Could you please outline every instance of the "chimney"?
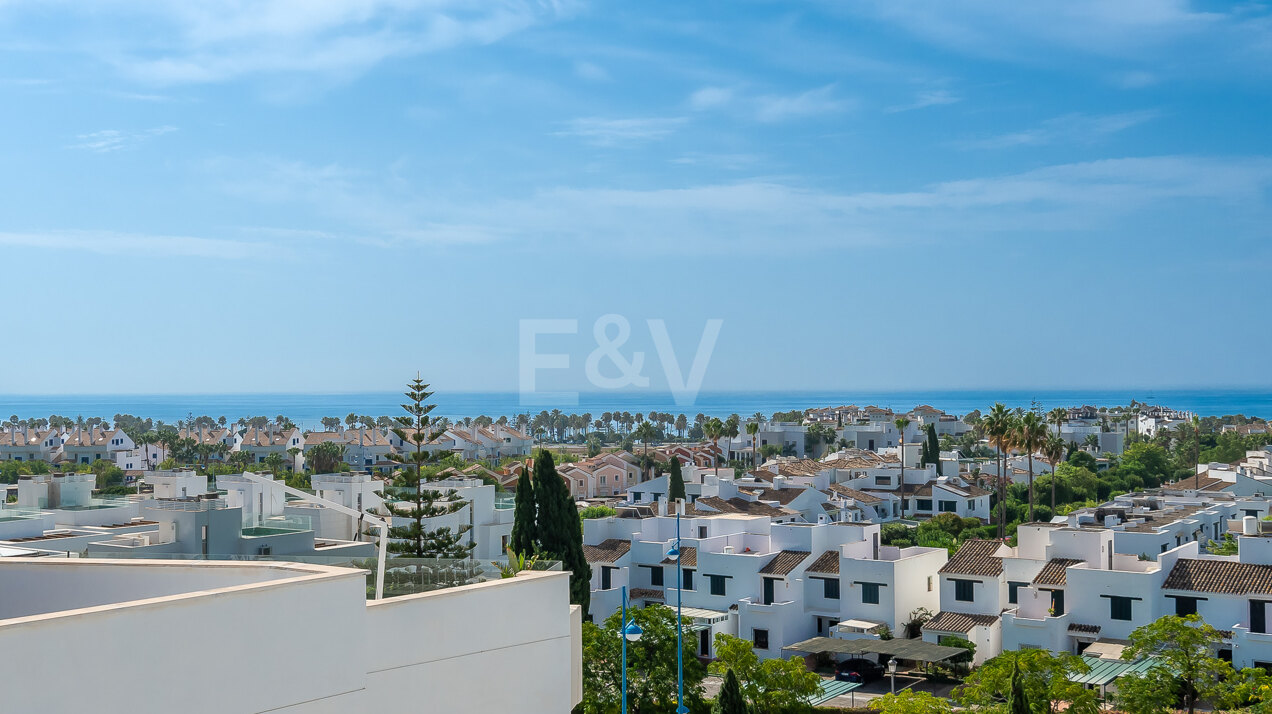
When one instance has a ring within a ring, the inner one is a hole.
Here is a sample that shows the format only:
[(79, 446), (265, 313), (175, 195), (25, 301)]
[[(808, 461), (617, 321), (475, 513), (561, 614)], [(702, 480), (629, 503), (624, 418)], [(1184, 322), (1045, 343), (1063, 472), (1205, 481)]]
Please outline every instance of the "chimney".
[(1259, 523), (1257, 518), (1253, 516), (1245, 516), (1242, 520), (1242, 533), (1246, 536), (1255, 536), (1259, 534)]
[(667, 496), (657, 496), (657, 515), (662, 516), (667, 516)]
[(685, 499), (676, 499), (676, 511), (679, 515), (684, 516), (686, 512), (685, 503)]

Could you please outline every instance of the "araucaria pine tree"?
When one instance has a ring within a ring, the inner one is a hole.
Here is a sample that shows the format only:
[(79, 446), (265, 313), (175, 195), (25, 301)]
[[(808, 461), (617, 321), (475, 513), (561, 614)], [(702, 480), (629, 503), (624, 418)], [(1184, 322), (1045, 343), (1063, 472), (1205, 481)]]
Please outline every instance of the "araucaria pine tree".
[(683, 479), (680, 463), (678, 457), (672, 456), (670, 463), (669, 487), (669, 502), (673, 503), (678, 499), (686, 499), (685, 485)]
[(418, 376), (408, 383), (405, 395), (409, 403), (403, 405), (406, 414), (395, 418), (393, 432), (406, 446), (402, 454), (389, 454), (388, 458), (402, 465), (401, 471), (394, 479), (394, 488), (383, 504), (388, 515), (407, 520), (407, 525), (390, 527), (387, 550), (405, 557), (467, 559), (474, 545), (463, 542), (469, 527), (425, 529), (425, 521), (460, 511), (466, 502), (454, 498), (450, 494), (428, 488), (428, 483), (442, 479), (425, 470), (435, 457), (424, 446), (445, 432), (435, 428), (434, 419), (429, 416), (435, 405), (426, 403), (432, 393)]
[(529, 470), (523, 470), (518, 480), (515, 498), (514, 523), (510, 539), (510, 546), (514, 553), (522, 556), (529, 557), (535, 553), (536, 545), (536, 505), (533, 485), (530, 476)]
[(580, 605), (586, 614), (590, 603), (590, 588), (591, 570), (584, 555), (582, 544), (582, 532), (577, 508), (564, 481), (558, 474), (551, 454), (545, 449), (540, 449), (534, 460), (533, 492), (536, 509), (536, 535), (540, 554), (547, 558), (562, 561), (563, 567), (571, 572), (570, 585), (571, 603)]

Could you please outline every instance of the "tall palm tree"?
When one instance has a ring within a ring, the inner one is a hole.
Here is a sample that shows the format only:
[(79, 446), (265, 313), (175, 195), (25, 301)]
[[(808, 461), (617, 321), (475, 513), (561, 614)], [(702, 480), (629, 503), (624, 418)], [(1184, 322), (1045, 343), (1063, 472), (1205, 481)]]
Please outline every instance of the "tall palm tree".
[(1055, 407), (1047, 413), (1047, 421), (1055, 427), (1055, 432), (1058, 437), (1061, 426), (1067, 421), (1068, 415), (1068, 410), (1063, 407)]
[(1000, 538), (1005, 538), (1006, 531), (1005, 526), (1005, 500), (1006, 453), (1010, 437), (1012, 416), (1009, 410), (1001, 403), (996, 403), (989, 413), (982, 418), (981, 427), (987, 439), (998, 451), (995, 456), (999, 497), (999, 505), (998, 534)]
[[(710, 444), (718, 448), (718, 440), (724, 435), (725, 429), (724, 423), (717, 418), (713, 418), (704, 423), (702, 427), (703, 433)], [(718, 469), (719, 455), (713, 453), (714, 472), (718, 478)]]
[(757, 466), (756, 451), (757, 451), (759, 424), (755, 421), (751, 421), (746, 424), (746, 433), (751, 437), (752, 447), (752, 467)]
[[(647, 462), (648, 456), (648, 450), (649, 442), (656, 436), (656, 430), (652, 422), (646, 421), (642, 419), (635, 432), (635, 436), (641, 440), (643, 445), (643, 457)], [(645, 467), (642, 463), (642, 474), (644, 471)]]
[(905, 430), (911, 422), (907, 417), (899, 417), (893, 422), (899, 433), (899, 452), (901, 468), (901, 486), (904, 490), (904, 479), (905, 469), (904, 458)]
[(1027, 453), (1029, 466), (1028, 487), (1029, 509), (1030, 522), (1034, 522), (1033, 459), (1034, 453), (1040, 449), (1046, 443), (1048, 435), (1046, 423), (1036, 411), (1029, 411), (1015, 423), (1015, 443)]
[(1058, 464), (1063, 457), (1065, 452), (1065, 442), (1058, 434), (1049, 436), (1043, 447), (1043, 453), (1050, 462), (1052, 467), (1051, 486), (1051, 507), (1053, 518), (1056, 511), (1056, 485)]

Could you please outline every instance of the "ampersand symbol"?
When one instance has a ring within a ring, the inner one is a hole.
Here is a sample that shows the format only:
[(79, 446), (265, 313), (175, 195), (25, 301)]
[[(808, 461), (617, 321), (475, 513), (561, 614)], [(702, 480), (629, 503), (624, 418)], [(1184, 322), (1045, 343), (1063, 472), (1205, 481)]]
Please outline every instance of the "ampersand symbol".
[[(629, 339), (631, 331), (629, 322), (621, 315), (607, 314), (597, 319), (593, 329), (594, 337), (598, 347), (589, 354), (585, 366), (587, 376), (594, 386), (604, 389), (618, 389), (629, 386), (647, 387), (649, 383), (648, 377), (641, 375), (644, 357), (644, 352), (634, 352), (630, 362), (618, 350)], [(599, 363), (602, 357), (608, 358), (610, 362), (618, 368), (620, 375), (616, 377), (604, 377), (599, 370)], [(612, 339), (608, 336), (607, 330), (612, 324), (618, 327), (618, 334)]]

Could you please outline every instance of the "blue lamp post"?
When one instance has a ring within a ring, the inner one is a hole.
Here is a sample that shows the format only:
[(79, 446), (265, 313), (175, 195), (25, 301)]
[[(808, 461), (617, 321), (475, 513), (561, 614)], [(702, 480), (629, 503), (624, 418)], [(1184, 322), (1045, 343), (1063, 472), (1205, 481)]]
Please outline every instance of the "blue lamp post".
[(678, 690), (677, 698), (678, 706), (676, 710), (678, 714), (688, 714), (689, 710), (685, 705), (683, 699), (683, 652), (682, 637), (683, 629), (681, 621), (682, 601), (682, 579), (683, 569), (680, 559), (680, 524), (681, 502), (677, 502), (676, 511), (676, 537), (673, 546), (667, 553), (667, 557), (677, 564), (677, 611), (676, 615)]
[(621, 620), (622, 672), (621, 682), (622, 696), (622, 714), (627, 714), (627, 641), (636, 642), (642, 637), (643, 630), (633, 621), (629, 623), (627, 619), (627, 586), (623, 585), (621, 589), (622, 612)]

